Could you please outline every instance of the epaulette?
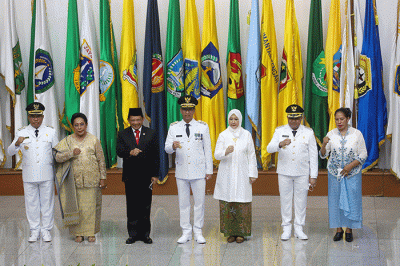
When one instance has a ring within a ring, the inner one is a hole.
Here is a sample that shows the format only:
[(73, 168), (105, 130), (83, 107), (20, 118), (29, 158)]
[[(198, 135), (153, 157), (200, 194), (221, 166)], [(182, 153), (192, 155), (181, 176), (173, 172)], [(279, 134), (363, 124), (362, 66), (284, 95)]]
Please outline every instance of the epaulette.
[(54, 129), (54, 127), (46, 125), (48, 127)]
[(26, 126), (19, 128), (18, 131), (19, 131), (27, 127), (28, 126)]
[(207, 125), (207, 123), (203, 121), (199, 120), (197, 120), (198, 122), (204, 125)]
[(312, 130), (313, 129), (309, 127), (305, 125), (304, 124), (304, 128), (308, 130)]
[(175, 125), (180, 122), (178, 121), (176, 121), (172, 123), (169, 125), (171, 126)]

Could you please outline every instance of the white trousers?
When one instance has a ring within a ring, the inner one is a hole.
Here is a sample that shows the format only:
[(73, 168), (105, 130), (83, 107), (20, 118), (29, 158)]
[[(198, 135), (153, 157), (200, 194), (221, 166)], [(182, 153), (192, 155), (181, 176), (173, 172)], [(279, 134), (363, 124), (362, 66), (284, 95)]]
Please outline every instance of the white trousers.
[(190, 180), (180, 179), (176, 179), (177, 184), (180, 212), (180, 225), (184, 234), (191, 234), (192, 230), (192, 226), (190, 222), (190, 210), (191, 206), (190, 201), (190, 187), (192, 190), (194, 201), (194, 219), (193, 232), (196, 234), (201, 234), (204, 223), (205, 194), (206, 179), (196, 179)]
[(281, 208), (282, 222), (282, 226), (286, 226), (291, 225), (292, 215), (292, 206), (294, 200), (295, 217), (294, 221), (294, 225), (304, 226), (305, 224), (306, 211), (307, 199), (309, 184), (309, 180), (308, 176), (290, 176), (282, 175), (278, 174)]
[[(31, 230), (50, 230), (53, 228), (54, 220), (54, 180), (38, 182), (24, 182), (24, 187), (25, 203), (26, 213), (29, 224)], [(40, 224), (40, 217), (42, 214), (42, 227)]]

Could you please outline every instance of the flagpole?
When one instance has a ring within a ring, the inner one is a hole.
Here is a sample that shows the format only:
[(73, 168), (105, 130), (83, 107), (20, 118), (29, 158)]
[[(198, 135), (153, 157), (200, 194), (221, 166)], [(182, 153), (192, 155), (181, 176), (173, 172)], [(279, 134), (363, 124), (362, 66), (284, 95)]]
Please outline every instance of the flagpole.
[[(354, 0), (350, 0), (350, 7), (351, 35), (353, 46), (353, 55), (357, 55), (356, 51), (357, 43), (357, 38), (355, 34), (355, 21), (354, 4)], [(358, 107), (358, 98), (353, 100), (353, 110), (352, 123), (356, 129), (357, 127)], [(354, 80), (355, 89), (357, 90), (358, 88), (358, 84), (357, 79), (358, 81), (358, 75), (357, 75), (359, 67), (359, 60), (354, 60), (355, 64), (354, 71), (355, 71)]]
[[(11, 123), (10, 131), (11, 137), (11, 139), (13, 139), (15, 138), (15, 126), (14, 115), (15, 117), (14, 108), (15, 104), (12, 103), (14, 103), (12, 96), (10, 94), (10, 101), (12, 104), (10, 104)], [(12, 168), (15, 168), (16, 162), (16, 157), (14, 154), (12, 157)]]

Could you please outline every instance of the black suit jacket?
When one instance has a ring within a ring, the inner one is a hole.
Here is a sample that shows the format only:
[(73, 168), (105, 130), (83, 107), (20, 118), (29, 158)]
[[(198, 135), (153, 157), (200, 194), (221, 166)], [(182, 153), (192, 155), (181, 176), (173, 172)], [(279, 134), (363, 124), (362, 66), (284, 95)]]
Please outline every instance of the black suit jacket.
[[(154, 130), (144, 126), (142, 126), (138, 145), (137, 146), (133, 129), (129, 127), (123, 130), (118, 133), (117, 148), (117, 155), (123, 159), (123, 170), (122, 181), (134, 181), (140, 183), (150, 184), (151, 177), (159, 177), (159, 148), (158, 139)], [(135, 148), (139, 148), (142, 152), (135, 156), (131, 156), (129, 152)]]

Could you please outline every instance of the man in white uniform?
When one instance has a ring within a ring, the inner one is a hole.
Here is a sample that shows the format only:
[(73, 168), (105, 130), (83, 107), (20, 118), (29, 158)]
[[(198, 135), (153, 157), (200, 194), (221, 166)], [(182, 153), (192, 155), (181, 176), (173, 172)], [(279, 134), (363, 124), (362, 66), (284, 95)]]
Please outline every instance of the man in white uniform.
[[(58, 142), (55, 129), (42, 125), (44, 107), (40, 102), (35, 102), (27, 106), (29, 125), (18, 130), (15, 135), (15, 139), (8, 148), (8, 154), (13, 155), (22, 151), (22, 173), (24, 188), (26, 213), (30, 228), (30, 233), (29, 242), (36, 242), (41, 232), (43, 241), (50, 242), (52, 238), (50, 232), (53, 226), (54, 220), (54, 180), (52, 148), (56, 146)], [(39, 220), (42, 214), (42, 226)]]
[(178, 101), (183, 120), (171, 123), (165, 145), (165, 151), (169, 154), (176, 152), (176, 169), (175, 173), (178, 191), (180, 214), (180, 223), (183, 233), (177, 242), (181, 244), (192, 240), (192, 226), (190, 223), (190, 189), (192, 189), (194, 200), (194, 220), (193, 231), (195, 240), (201, 244), (205, 244), (206, 241), (202, 234), (202, 229), (204, 222), (204, 209), (206, 180), (211, 179), (213, 172), (211, 142), (208, 125), (204, 122), (194, 120), (195, 107), (199, 101), (192, 96), (182, 96)]
[(295, 237), (304, 240), (308, 239), (307, 235), (302, 231), (305, 224), (307, 197), (309, 186), (314, 187), (316, 184), (316, 180), (318, 173), (318, 155), (316, 142), (313, 130), (305, 126), (301, 125), (304, 110), (299, 105), (290, 105), (286, 110), (288, 120), (288, 124), (277, 128), (270, 143), (268, 145), (266, 150), (270, 153), (279, 152), (278, 158), (277, 169), (279, 184), (283, 233), (280, 238), (287, 241), (291, 236), (292, 226), (291, 222), (292, 218), (292, 202), (294, 198), (295, 217), (294, 221)]

